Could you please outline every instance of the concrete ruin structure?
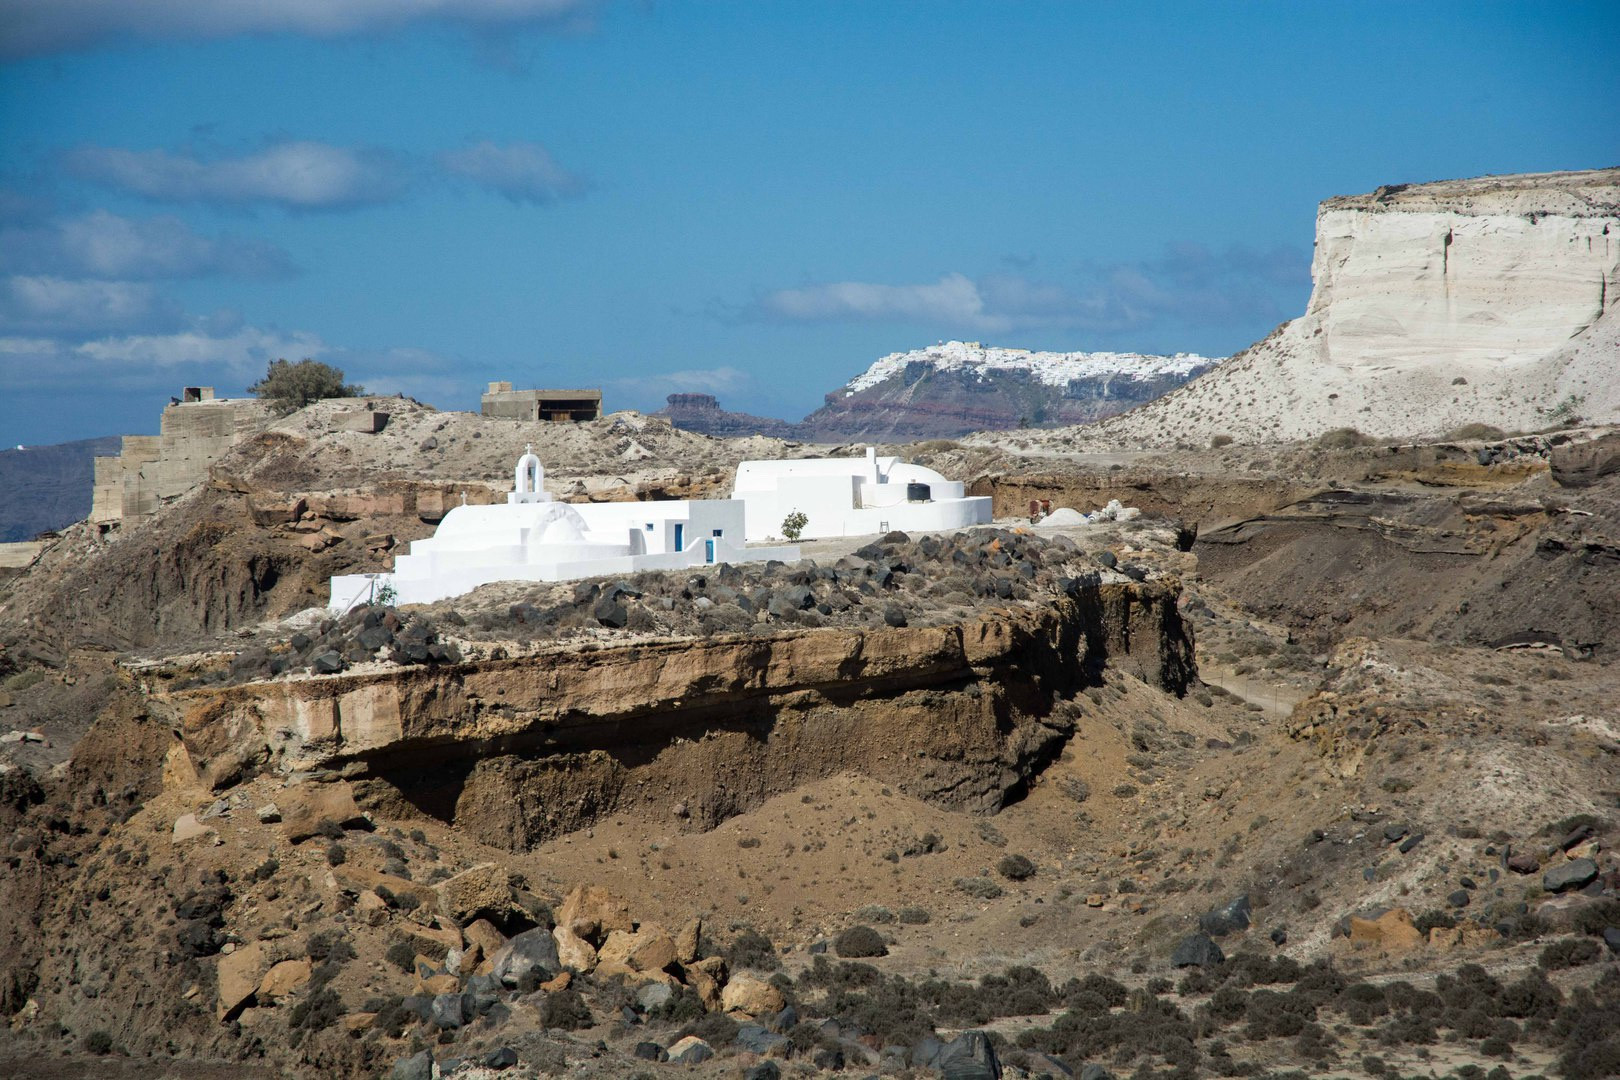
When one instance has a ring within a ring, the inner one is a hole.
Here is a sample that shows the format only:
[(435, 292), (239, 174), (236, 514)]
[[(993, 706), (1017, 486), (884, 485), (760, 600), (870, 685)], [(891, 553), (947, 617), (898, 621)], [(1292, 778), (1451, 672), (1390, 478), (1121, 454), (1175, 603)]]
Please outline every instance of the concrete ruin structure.
[(695, 500), (570, 504), (557, 501), (544, 488), (544, 470), (530, 446), (516, 464), (513, 487), (503, 505), (458, 505), (445, 514), (433, 537), (411, 542), (409, 554), (396, 557), (393, 573), (334, 576), (331, 580), (330, 607), (339, 611), (391, 594), (393, 604), (424, 604), (460, 595), (485, 584), (503, 581), (556, 581), (715, 564), (800, 559), (797, 546), (745, 547), (743, 503), (735, 500)]
[(268, 415), (264, 403), (256, 399), (216, 399), (214, 387), (188, 387), (164, 409), (158, 436), (124, 436), (120, 455), (95, 457), (92, 507), (89, 519), (92, 524), (110, 524), (144, 517), (154, 513), (165, 499), (178, 497), (207, 479), (209, 465), (244, 438), (261, 429)]
[(513, 390), (511, 382), (489, 382), (487, 391), (481, 396), (481, 415), (492, 418), (557, 422), (581, 422), (599, 419), (602, 415), (602, 397), (600, 389), (547, 389)]
[(732, 496), (746, 506), (745, 538), (752, 543), (783, 535), (785, 518), (797, 512), (806, 516), (799, 536), (805, 539), (882, 534), (891, 530), (944, 532), (992, 521), (992, 500), (988, 497), (966, 497), (964, 484), (923, 466), (902, 462), (896, 457), (877, 457), (874, 447), (867, 447), (863, 458), (794, 459), (743, 461), (737, 468)]

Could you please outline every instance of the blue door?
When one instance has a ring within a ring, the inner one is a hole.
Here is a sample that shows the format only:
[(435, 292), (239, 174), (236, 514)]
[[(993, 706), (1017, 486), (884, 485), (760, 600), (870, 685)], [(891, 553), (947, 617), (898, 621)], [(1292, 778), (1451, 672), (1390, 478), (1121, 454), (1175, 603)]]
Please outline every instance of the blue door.
[(676, 551), (684, 551), (684, 523), (676, 523), (674, 526), (674, 546)]
[(716, 561), (715, 541), (712, 538), (705, 541), (706, 547), (706, 562), (711, 564)]

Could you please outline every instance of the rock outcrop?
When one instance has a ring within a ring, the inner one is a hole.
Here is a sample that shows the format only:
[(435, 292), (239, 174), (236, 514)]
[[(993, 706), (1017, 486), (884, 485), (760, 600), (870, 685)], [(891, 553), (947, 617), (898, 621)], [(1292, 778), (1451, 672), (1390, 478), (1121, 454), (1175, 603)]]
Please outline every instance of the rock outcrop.
[(1620, 288), (1620, 168), (1595, 171), (1504, 176), (1380, 188), (1371, 194), (1327, 199), (1318, 210), (1312, 296), (1306, 313), (1220, 367), (1165, 397), (1083, 434), (1099, 442), (1168, 445), (1226, 435), (1246, 443), (1298, 439), (1345, 427), (1381, 437), (1436, 435), (1473, 423), (1531, 431), (1581, 418), (1601, 423), (1620, 418)]
[(224, 789), (255, 773), (337, 769), (354, 779), (367, 806), (425, 810), (496, 846), (522, 851), (619, 810), (659, 810), (684, 801), (691, 824), (706, 828), (813, 777), (857, 770), (916, 795), (968, 810), (991, 811), (1018, 797), (1073, 733), (1079, 710), (1070, 703), (1107, 662), (1178, 693), (1194, 675), (1191, 646), (1177, 611), (1175, 581), (1097, 583), (1074, 580), (1068, 592), (1043, 605), (992, 610), (945, 625), (880, 629), (827, 628), (762, 637), (651, 642), (585, 650), (564, 646), (531, 657), (173, 692), (153, 699), (182, 735), (185, 753), (203, 781)]
[(667, 396), (666, 408), (648, 415), (666, 419), (677, 429), (715, 437), (725, 438), (758, 435), (781, 438), (795, 438), (794, 425), (783, 420), (722, 409), (714, 395), (699, 393), (675, 393)]

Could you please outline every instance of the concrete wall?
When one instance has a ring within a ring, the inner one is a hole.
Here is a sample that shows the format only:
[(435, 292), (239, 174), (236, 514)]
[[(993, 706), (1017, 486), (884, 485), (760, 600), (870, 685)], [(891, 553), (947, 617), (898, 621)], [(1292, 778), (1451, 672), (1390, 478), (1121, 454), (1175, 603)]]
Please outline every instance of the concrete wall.
[(156, 511), (163, 501), (183, 495), (206, 480), (209, 466), (239, 441), (260, 429), (267, 415), (264, 405), (255, 399), (212, 399), (171, 405), (164, 409), (159, 436), (125, 436), (119, 457), (96, 457), (91, 521), (98, 524), (138, 519)]

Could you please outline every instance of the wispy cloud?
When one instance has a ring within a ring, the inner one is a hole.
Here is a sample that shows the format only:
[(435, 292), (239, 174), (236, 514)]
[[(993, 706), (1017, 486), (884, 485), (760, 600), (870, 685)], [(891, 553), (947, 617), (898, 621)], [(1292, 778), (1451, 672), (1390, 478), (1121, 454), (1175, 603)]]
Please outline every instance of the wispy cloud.
[(195, 325), (172, 333), (116, 335), (76, 343), (58, 338), (0, 337), (0, 367), (8, 372), (5, 381), (12, 389), (36, 389), (85, 384), (85, 379), (116, 388), (153, 387), (175, 381), (176, 369), (191, 369), (212, 382), (246, 382), (259, 375), (272, 359), (318, 356), (329, 350), (316, 334), (287, 332), (241, 325), (225, 333), (210, 330), (205, 319)]
[(753, 387), (754, 380), (750, 373), (728, 366), (706, 369), (691, 369), (606, 380), (605, 385), (619, 394), (645, 406), (660, 407), (667, 395), (673, 393), (707, 393), (719, 396), (745, 392)]
[(12, 275), (0, 280), (0, 332), (12, 334), (81, 336), (110, 330), (153, 329), (177, 325), (180, 309), (149, 284), (123, 281), (78, 280), (46, 275)]
[(774, 291), (760, 298), (756, 308), (761, 314), (789, 321), (833, 321), (856, 320), (939, 322), (949, 325), (975, 327), (1002, 321), (998, 317), (986, 315), (984, 298), (977, 284), (960, 273), (950, 273), (931, 283), (895, 285), (851, 281), (827, 283)]
[(1294, 313), (1295, 293), (1308, 286), (1308, 256), (1290, 249), (1256, 250), (1238, 246), (1217, 252), (1199, 245), (1180, 245), (1153, 261), (1081, 266), (1069, 281), (1036, 280), (1016, 273), (994, 273), (972, 278), (955, 271), (928, 283), (900, 284), (847, 281), (814, 284), (766, 292), (741, 311), (742, 317), (787, 322), (894, 322), (989, 334), (1036, 329), (1079, 330), (1102, 334), (1144, 330), (1168, 323), (1229, 325), (1244, 320), (1280, 319)]
[(544, 146), (534, 142), (516, 141), (504, 145), (485, 140), (439, 154), (436, 160), (444, 171), (500, 194), (515, 203), (543, 204), (584, 193), (588, 186), (584, 179), (561, 166)]
[(597, 5), (593, 0), (252, 0), (60, 0), (10, 0), (0, 7), (0, 56), (15, 58), (132, 41), (216, 39), (247, 34), (284, 33), (315, 37), (341, 37), (389, 32), (415, 23), (435, 22), (484, 30), (510, 29), (528, 26), (572, 26), (588, 22)]
[(155, 201), (173, 203), (201, 203), (239, 207), (273, 205), (294, 210), (340, 210), (390, 201), (404, 190), (407, 178), (401, 158), (383, 151), (342, 147), (314, 141), (279, 141), (247, 155), (206, 157), (194, 153), (85, 146), (65, 153), (61, 161), (68, 172), (80, 178)]
[(80, 216), (0, 228), (0, 271), (49, 274), (106, 279), (181, 279), (219, 275), (252, 278), (284, 277), (295, 271), (285, 251), (263, 241), (226, 234), (216, 237), (201, 236), (179, 219), (166, 216), (137, 220), (98, 210)]

